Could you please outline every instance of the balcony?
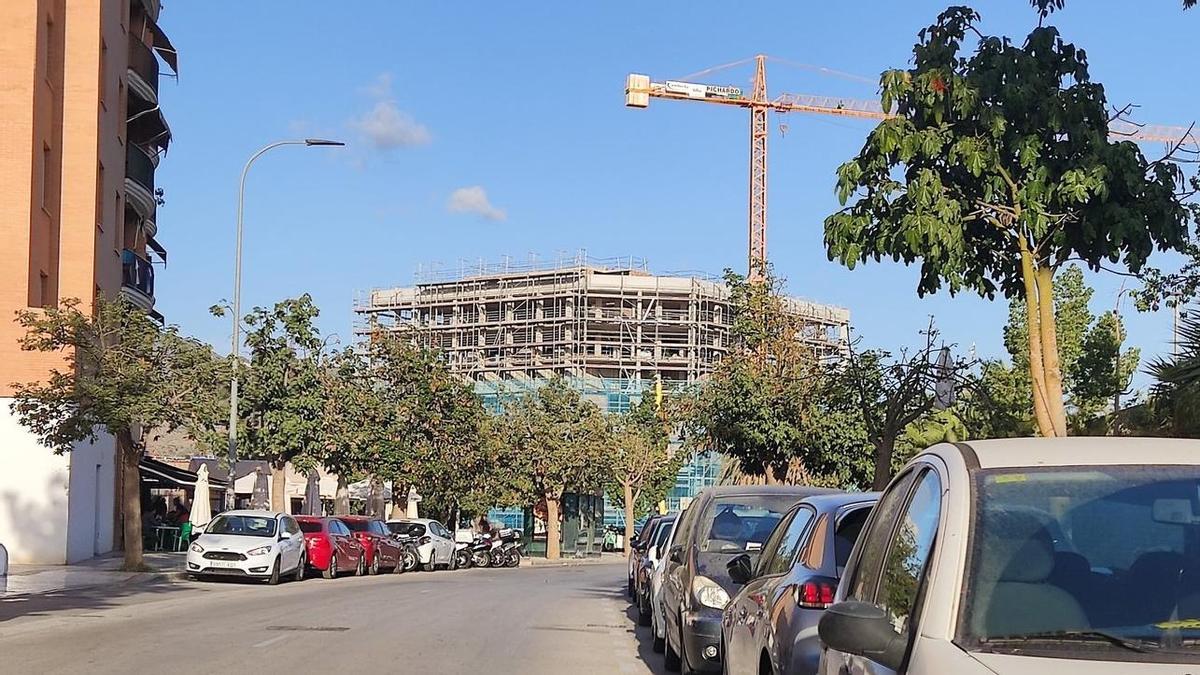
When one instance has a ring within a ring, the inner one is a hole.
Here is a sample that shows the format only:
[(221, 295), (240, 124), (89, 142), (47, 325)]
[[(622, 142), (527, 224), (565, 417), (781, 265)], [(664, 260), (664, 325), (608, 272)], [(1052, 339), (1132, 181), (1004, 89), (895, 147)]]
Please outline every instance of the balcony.
[(128, 54), (129, 90), (150, 103), (157, 104), (158, 98), (159, 76), (159, 63), (151, 48), (144, 43), (135, 32), (131, 32), (129, 37)]
[(137, 307), (150, 312), (154, 304), (154, 271), (150, 262), (142, 258), (132, 251), (125, 248), (122, 252), (122, 296)]
[(126, 171), (125, 175), (126, 201), (145, 219), (154, 221), (156, 206), (154, 173), (155, 171), (155, 161), (139, 148), (129, 143), (126, 147)]

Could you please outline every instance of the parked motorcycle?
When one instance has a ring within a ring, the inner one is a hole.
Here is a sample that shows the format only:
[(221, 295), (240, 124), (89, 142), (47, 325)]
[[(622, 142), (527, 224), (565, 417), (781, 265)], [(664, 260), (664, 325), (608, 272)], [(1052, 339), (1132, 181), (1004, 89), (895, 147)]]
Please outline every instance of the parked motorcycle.
[(520, 563), (522, 542), (522, 533), (518, 530), (507, 528), (500, 531), (498, 539), (499, 544), (492, 552), (492, 567), (518, 567)]
[(461, 542), (456, 541), (454, 554), (455, 566), (458, 569), (465, 569), (473, 566), (473, 543)]
[(403, 551), (401, 561), (401, 572), (407, 572), (414, 570), (419, 563), (419, 556), (416, 539), (406, 534), (393, 534), (393, 538), (401, 545)]

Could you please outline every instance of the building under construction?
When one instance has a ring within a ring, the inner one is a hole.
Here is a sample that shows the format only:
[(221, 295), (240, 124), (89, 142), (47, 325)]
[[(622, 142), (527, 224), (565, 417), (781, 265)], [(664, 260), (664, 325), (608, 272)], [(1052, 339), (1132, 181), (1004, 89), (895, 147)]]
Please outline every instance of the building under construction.
[[(729, 350), (731, 318), (728, 289), (720, 279), (694, 273), (650, 274), (644, 261), (634, 258), (598, 260), (581, 255), (551, 261), (476, 265), (453, 271), (418, 272), (416, 286), (373, 291), (356, 301), (360, 332), (378, 328), (407, 330), (421, 343), (441, 351), (454, 371), (475, 382), (478, 393), (486, 394), (553, 376), (563, 376), (578, 383), (587, 395), (616, 394), (600, 408), (616, 412), (628, 401), (619, 394), (638, 394), (658, 377), (668, 389), (693, 383), (712, 371)], [(807, 321), (801, 338), (821, 357), (838, 356), (847, 349), (849, 311), (793, 298), (788, 304)]]
[[(728, 289), (722, 279), (691, 272), (652, 274), (643, 260), (631, 258), (597, 260), (581, 255), (550, 260), (464, 266), (454, 271), (418, 271), (415, 286), (375, 290), (355, 300), (356, 330), (363, 334), (379, 329), (407, 331), (418, 343), (440, 350), (453, 371), (472, 381), (485, 406), (498, 413), (505, 399), (528, 390), (549, 377), (562, 376), (604, 412), (625, 413), (660, 377), (666, 395), (695, 383), (713, 370), (730, 349), (731, 308)], [(848, 348), (849, 310), (791, 298), (788, 305), (806, 320), (800, 337), (822, 358), (840, 357)], [(668, 497), (668, 508), (675, 510), (698, 491), (717, 482), (720, 474), (719, 455), (703, 452), (682, 468)], [(489, 518), (522, 528), (530, 514), (506, 509), (489, 513)], [(621, 525), (623, 511), (607, 507), (605, 524)], [(575, 542), (564, 535), (565, 551)]]

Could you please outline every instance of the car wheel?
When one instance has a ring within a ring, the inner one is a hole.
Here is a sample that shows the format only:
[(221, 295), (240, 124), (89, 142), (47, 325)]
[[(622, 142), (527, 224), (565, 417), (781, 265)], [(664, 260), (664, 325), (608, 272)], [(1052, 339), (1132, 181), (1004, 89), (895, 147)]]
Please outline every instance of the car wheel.
[(393, 574), (401, 574), (404, 570), (404, 557), (405, 557), (403, 552), (398, 552), (394, 561), (394, 565), (391, 570)]
[(377, 551), (373, 556), (371, 565), (369, 569), (369, 575), (378, 575), (380, 571), (380, 564), (379, 555)]
[(676, 672), (680, 670), (681, 666), (681, 662), (679, 654), (675, 650), (668, 637), (664, 642), (664, 665), (667, 670)]
[(364, 576), (366, 573), (366, 565), (364, 559), (365, 556), (360, 554), (355, 571), (355, 576)]
[(273, 565), (271, 574), (267, 579), (266, 584), (274, 586), (280, 584), (280, 557), (277, 556)]
[(637, 602), (638, 610), (638, 620), (637, 622), (639, 626), (650, 626), (651, 624), (652, 617), (649, 604), (644, 595), (644, 594), (639, 593)]
[(415, 569), (419, 563), (419, 559), (415, 551), (406, 548), (403, 558), (403, 571), (407, 572)]
[(429, 562), (422, 564), (424, 571), (431, 572), (436, 569), (435, 555), (432, 551), (430, 554)]
[(307, 564), (306, 555), (302, 554), (300, 558), (299, 563), (295, 571), (293, 578), (294, 581), (302, 581), (305, 577)]
[(338, 573), (338, 569), (336, 553), (332, 553), (330, 557), (327, 569), (323, 571), (322, 575), (324, 578), (329, 580), (336, 579)]

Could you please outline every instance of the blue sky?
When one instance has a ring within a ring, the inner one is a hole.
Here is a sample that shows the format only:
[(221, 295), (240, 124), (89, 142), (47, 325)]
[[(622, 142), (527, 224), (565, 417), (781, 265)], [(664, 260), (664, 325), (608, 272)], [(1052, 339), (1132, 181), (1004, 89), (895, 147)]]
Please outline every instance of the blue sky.
[[(623, 78), (632, 71), (667, 80), (762, 53), (800, 64), (825, 67), (875, 80), (882, 69), (906, 65), (916, 34), (946, 6), (944, 2), (755, 3), (755, 13), (729, 2), (453, 3), (192, 0), (169, 3), (160, 20), (180, 52), (181, 78), (162, 84), (162, 99), (175, 139), (157, 177), (168, 203), (159, 211), (159, 239), (169, 249), (169, 265), (157, 276), (158, 309), (188, 332), (228, 350), (229, 322), (209, 317), (207, 307), (231, 295), (237, 178), (244, 160), (259, 146), (276, 139), (319, 135), (348, 141), (347, 149), (281, 148), (257, 162), (247, 189), (243, 304), (247, 308), (309, 291), (322, 308), (322, 330), (350, 340), (354, 292), (381, 286), (408, 285), (418, 265), (559, 255), (584, 249), (595, 257), (641, 255), (657, 270), (744, 268), (746, 260), (747, 114), (744, 110), (658, 100), (642, 111), (623, 107)], [(769, 255), (792, 294), (849, 307), (866, 345), (911, 345), (932, 314), (948, 340), (987, 356), (999, 355), (1006, 305), (971, 297), (915, 296), (916, 271), (891, 262), (861, 266), (852, 272), (827, 261), (822, 242), (822, 219), (836, 209), (834, 169), (859, 149), (871, 123), (796, 114), (771, 120)], [(1177, 1), (1075, 0), (1053, 19), (1068, 39), (1087, 49), (1093, 77), (1105, 84), (1111, 103), (1137, 102), (1144, 122), (1186, 124), (1197, 117), (1197, 92), (1181, 82), (1200, 13), (1181, 11)], [(768, 91), (874, 97), (875, 85), (777, 62), (768, 66)], [(1036, 20), (1024, 0), (977, 2), (984, 32), (1023, 36)], [(1130, 340), (1150, 356), (1168, 349), (1170, 314), (1130, 316)], [(1112, 308), (1122, 279), (1095, 276), (1094, 312)], [(717, 72), (703, 81), (747, 87), (753, 71), (747, 66)]]

